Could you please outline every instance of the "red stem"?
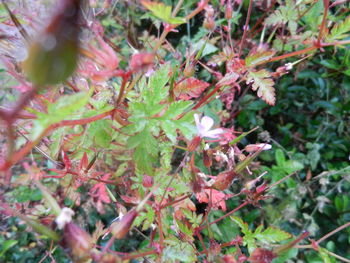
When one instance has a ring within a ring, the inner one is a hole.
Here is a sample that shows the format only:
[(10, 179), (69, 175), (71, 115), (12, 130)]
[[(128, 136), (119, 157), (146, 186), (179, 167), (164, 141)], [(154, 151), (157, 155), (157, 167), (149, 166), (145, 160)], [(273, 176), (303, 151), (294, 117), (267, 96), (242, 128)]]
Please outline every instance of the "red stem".
[(253, 0), (249, 0), (249, 4), (248, 11), (245, 24), (244, 27), (243, 37), (242, 38), (240, 44), (238, 55), (238, 57), (240, 57), (242, 50), (243, 45), (247, 35), (249, 22), (250, 20), (251, 13), (253, 4)]
[(323, 35), (326, 25), (327, 18), (329, 5), (329, 0), (323, 0), (324, 6), (324, 12), (321, 26), (318, 37), (317, 41), (317, 45), (320, 46), (321, 46), (321, 41), (323, 37)]

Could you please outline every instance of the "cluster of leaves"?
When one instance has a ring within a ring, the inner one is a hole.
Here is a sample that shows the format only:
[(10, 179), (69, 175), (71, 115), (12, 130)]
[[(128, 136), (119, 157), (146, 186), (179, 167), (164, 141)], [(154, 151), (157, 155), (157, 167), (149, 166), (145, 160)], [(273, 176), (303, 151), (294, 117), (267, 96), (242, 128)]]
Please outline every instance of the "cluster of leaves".
[[(349, 43), (350, 22), (347, 3), (339, 0), (330, 6), (329, 1), (272, 1), (267, 8), (264, 1), (169, 1), (93, 1), (63, 0), (48, 19), (48, 26), (41, 30), (34, 26), (29, 10), (49, 11), (46, 1), (38, 1), (22, 8), (15, 0), (2, 4), (0, 15), (5, 34), (0, 50), (3, 55), (1, 76), (8, 92), (0, 95), (5, 107), (0, 108), (0, 116), (6, 141), (0, 152), (1, 188), (0, 207), (3, 218), (0, 257), (7, 261), (21, 260), (31, 262), (34, 253), (45, 260), (84, 262), (127, 262), (137, 257), (149, 261), (178, 262), (247, 262), (257, 263), (280, 262), (295, 258), (314, 263), (315, 253), (327, 263), (350, 256), (345, 244), (336, 249), (334, 245), (347, 242), (344, 228), (349, 226), (349, 199), (341, 193), (349, 190), (348, 176), (349, 122), (349, 48), (343, 47)], [(8, 52), (13, 46), (28, 53), (24, 61)], [(299, 246), (308, 250), (299, 252), (297, 244), (310, 234), (316, 239)], [(325, 236), (334, 238), (322, 247)], [(34, 230), (37, 234), (28, 234), (25, 228)], [(289, 74), (296, 65), (295, 76)]]

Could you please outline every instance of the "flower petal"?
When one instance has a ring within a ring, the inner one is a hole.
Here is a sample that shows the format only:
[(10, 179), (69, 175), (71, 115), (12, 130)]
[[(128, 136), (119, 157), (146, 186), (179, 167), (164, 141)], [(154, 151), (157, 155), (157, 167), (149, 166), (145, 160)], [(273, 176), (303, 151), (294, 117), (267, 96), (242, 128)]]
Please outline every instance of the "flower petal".
[(217, 129), (207, 131), (202, 135), (204, 135), (203, 137), (213, 138), (217, 138), (221, 137), (222, 134), (226, 132), (223, 129), (219, 128)]
[(214, 125), (214, 121), (211, 117), (205, 116), (203, 116), (201, 120), (201, 124), (205, 129), (205, 131), (209, 131), (213, 126)]

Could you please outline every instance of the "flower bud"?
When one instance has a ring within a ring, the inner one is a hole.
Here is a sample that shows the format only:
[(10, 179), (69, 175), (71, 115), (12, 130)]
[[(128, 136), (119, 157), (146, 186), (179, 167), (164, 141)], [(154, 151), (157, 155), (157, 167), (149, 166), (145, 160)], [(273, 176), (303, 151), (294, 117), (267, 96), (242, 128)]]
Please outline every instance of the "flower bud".
[(144, 175), (142, 181), (142, 185), (147, 188), (149, 188), (153, 186), (153, 177), (152, 177), (148, 175)]
[(225, 17), (228, 21), (229, 20), (232, 18), (232, 4), (230, 3), (228, 3), (225, 10)]
[(126, 235), (129, 231), (138, 213), (135, 209), (132, 209), (119, 220), (115, 222), (110, 226), (111, 232), (116, 239), (121, 239), (126, 236)]
[(251, 144), (246, 146), (245, 149), (248, 152), (255, 152), (261, 150), (261, 151), (268, 150), (269, 150), (273, 147), (269, 144), (262, 143), (260, 144)]
[(203, 23), (203, 27), (210, 31), (214, 30), (215, 28), (215, 22), (213, 18), (214, 17), (208, 17), (207, 19), (206, 17)]
[(64, 244), (67, 248), (70, 248), (70, 254), (73, 259), (74, 262), (84, 262), (90, 258), (90, 252), (93, 246), (92, 238), (91, 238), (89, 234), (75, 224), (73, 223), (69, 223), (65, 225), (64, 230), (63, 238)]
[(81, 0), (65, 0), (60, 2), (57, 11), (44, 31), (40, 35), (36, 37), (34, 42), (30, 45), (28, 58), (24, 61), (23, 68), (26, 73), (28, 78), (37, 86), (53, 85), (66, 80), (74, 71), (77, 64), (79, 47), (79, 38), (80, 28), (78, 21), (81, 15)]

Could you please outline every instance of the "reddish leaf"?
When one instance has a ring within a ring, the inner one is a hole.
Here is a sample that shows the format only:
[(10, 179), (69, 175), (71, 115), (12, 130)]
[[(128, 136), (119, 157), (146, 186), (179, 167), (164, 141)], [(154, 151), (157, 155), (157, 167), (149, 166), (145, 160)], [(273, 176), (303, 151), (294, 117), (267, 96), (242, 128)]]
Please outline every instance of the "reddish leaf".
[(188, 100), (192, 98), (196, 98), (200, 96), (202, 93), (210, 84), (204, 81), (202, 81), (192, 77), (192, 78), (185, 79), (185, 80), (177, 84), (174, 89), (175, 96), (179, 99), (184, 100)]
[(211, 197), (212, 207), (214, 209), (221, 209), (224, 211), (226, 211), (226, 205), (225, 200), (226, 200), (232, 196), (230, 195), (226, 195), (225, 193), (218, 191), (214, 189), (205, 189), (205, 190), (201, 192), (196, 194), (196, 196), (197, 200), (201, 203), (209, 203)]
[(72, 166), (71, 162), (68, 156), (64, 151), (63, 154), (63, 161), (65, 166), (65, 170), (70, 170)]
[[(100, 204), (103, 202), (106, 203), (110, 203), (111, 201), (106, 188), (106, 184), (102, 182), (96, 184), (90, 189), (89, 194), (93, 197), (97, 198), (97, 203), (101, 203)], [(101, 178), (103, 180), (108, 180), (108, 179), (110, 176), (108, 173)]]
[(85, 151), (80, 161), (79, 169), (82, 170), (87, 168), (88, 164), (88, 157)]
[(248, 260), (252, 263), (268, 263), (273, 262), (271, 261), (278, 256), (271, 251), (266, 249), (260, 248), (256, 248), (251, 255)]
[(217, 175), (215, 182), (213, 185), (214, 188), (220, 190), (224, 190), (228, 188), (231, 184), (233, 180), (237, 175), (234, 171), (230, 171), (226, 172), (223, 172)]

